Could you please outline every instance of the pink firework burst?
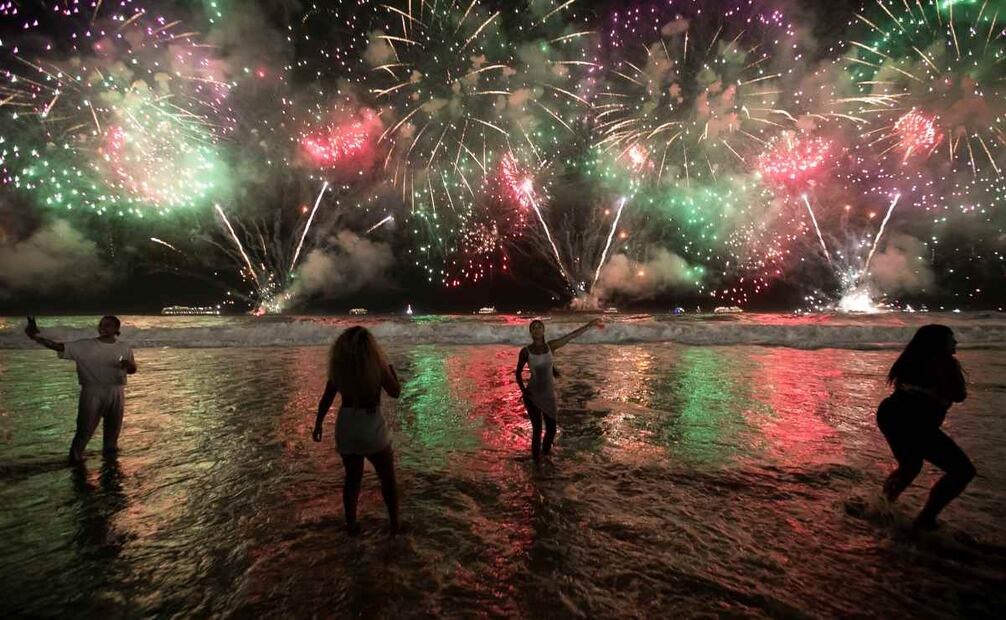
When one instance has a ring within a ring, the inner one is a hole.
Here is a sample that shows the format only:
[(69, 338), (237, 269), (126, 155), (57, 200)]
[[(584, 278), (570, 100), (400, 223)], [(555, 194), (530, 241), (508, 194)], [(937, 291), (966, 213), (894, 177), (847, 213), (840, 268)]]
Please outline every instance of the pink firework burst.
[(506, 201), (525, 210), (533, 208), (534, 204), (537, 199), (533, 176), (530, 172), (522, 169), (513, 154), (508, 152), (501, 158), (498, 173), (499, 185)]
[(319, 168), (329, 168), (352, 164), (354, 168), (366, 167), (373, 159), (374, 137), (380, 131), (381, 123), (376, 114), (369, 110), (363, 110), (356, 118), (342, 119), (320, 129), (306, 134), (299, 140), (303, 151), (312, 165)]
[(357, 122), (350, 126), (333, 128), (330, 132), (319, 135), (306, 136), (302, 141), (304, 149), (314, 162), (323, 167), (334, 165), (346, 158), (356, 155), (366, 146), (367, 132), (365, 128)]
[(939, 143), (942, 137), (936, 124), (936, 119), (928, 117), (917, 110), (912, 109), (896, 121), (894, 128), (901, 149), (906, 160), (914, 154), (922, 154), (927, 157)]
[(756, 165), (759, 172), (766, 178), (774, 182), (789, 185), (799, 185), (811, 180), (824, 169), (831, 153), (832, 143), (824, 138), (785, 134), (771, 142), (758, 158)]

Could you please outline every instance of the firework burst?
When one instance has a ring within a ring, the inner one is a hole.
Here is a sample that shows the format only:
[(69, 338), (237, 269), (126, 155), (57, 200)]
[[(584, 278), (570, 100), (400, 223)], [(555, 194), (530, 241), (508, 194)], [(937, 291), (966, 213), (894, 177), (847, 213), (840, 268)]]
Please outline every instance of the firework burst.
[(897, 136), (898, 145), (903, 155), (903, 162), (915, 155), (927, 157), (937, 145), (942, 138), (937, 126), (937, 119), (928, 117), (913, 109), (897, 120), (894, 125), (894, 131)]
[[(389, 184), (399, 192), (419, 239), (414, 254), (430, 280), (452, 285), (481, 279), (493, 269), (507, 272), (503, 248), (513, 246), (522, 227), (511, 225), (511, 205), (518, 204), (541, 215), (542, 197), (499, 178), (520, 160), (535, 171), (549, 167), (568, 141), (582, 138), (597, 61), (587, 52), (596, 38), (574, 11), (575, 3), (534, 0), (525, 7), (506, 5), (496, 11), (478, 2), (402, 2), (379, 6), (365, 53), (364, 91), (379, 106), (386, 125), (378, 139)], [(487, 262), (475, 256), (497, 256)]]
[[(914, 154), (927, 154), (936, 148), (948, 171), (966, 171), (976, 176), (988, 168), (1000, 177), (1006, 158), (1006, 85), (1001, 64), (1006, 61), (1006, 13), (996, 0), (979, 0), (972, 2), (949, 2), (945, 0), (919, 0), (915, 2), (877, 0), (868, 11), (857, 15), (857, 24), (867, 33), (862, 39), (852, 41), (850, 51), (844, 58), (859, 92), (843, 101), (857, 116), (870, 118), (875, 127), (866, 134), (872, 143)], [(946, 136), (938, 145), (940, 135)]]
[(534, 171), (522, 167), (513, 153), (505, 152), (500, 158), (493, 173), (461, 216), (457, 244), (448, 254), (444, 282), (447, 286), (456, 287), (466, 283), (477, 283), (490, 277), (495, 273), (506, 274), (510, 271), (510, 254), (523, 239), (533, 212), (540, 214), (539, 203), (544, 197), (537, 185)]
[[(83, 208), (99, 212), (142, 214), (150, 209), (163, 212), (174, 208), (206, 203), (209, 196), (223, 186), (216, 143), (229, 129), (232, 119), (224, 104), (229, 88), (217, 66), (203, 54), (195, 32), (186, 30), (180, 22), (158, 16), (130, 2), (61, 3), (48, 8), (42, 5), (34, 17), (31, 11), (19, 12), (16, 19), (23, 21), (22, 35), (13, 44), (2, 48), (0, 98), (5, 134), (16, 137), (3, 151), (4, 181), (35, 196), (40, 204), (70, 209)], [(34, 32), (41, 21), (55, 23), (61, 38), (51, 39)]]
[(806, 136), (796, 136), (787, 132), (768, 143), (764, 151), (756, 159), (756, 170), (773, 182), (791, 187), (804, 187), (810, 184), (826, 167), (832, 148), (831, 142), (825, 138)]
[(380, 7), (386, 13), (383, 27), (371, 33), (371, 43), (363, 56), (370, 66), (366, 81), (367, 91), (378, 103), (391, 109), (394, 116), (378, 139), (388, 144), (386, 166), (395, 186), (402, 188), (409, 204), (415, 209), (415, 198), (420, 197), (420, 208), (437, 209), (436, 197), (441, 173), (451, 171), (465, 177), (471, 185), (473, 175), (485, 175), (495, 153), (505, 150), (510, 134), (499, 118), (511, 90), (512, 61), (500, 29), (500, 13), (487, 11), (477, 1), (466, 7), (444, 2), (439, 4), (405, 2)]
[(360, 175), (372, 168), (379, 156), (376, 146), (377, 138), (382, 129), (381, 119), (370, 109), (362, 108), (356, 112), (344, 113), (337, 109), (331, 112), (328, 122), (318, 125), (313, 125), (302, 134), (299, 143), (301, 152), (310, 168)]
[(670, 186), (658, 192), (649, 193), (637, 200), (639, 211), (665, 223), (653, 236), (654, 242), (671, 249), (694, 267), (691, 279), (697, 291), (732, 304), (744, 304), (763, 292), (774, 282), (784, 277), (794, 254), (794, 241), (804, 235), (799, 218), (794, 217), (786, 201), (765, 185), (742, 175), (719, 178), (717, 182), (690, 187)]
[(667, 0), (614, 13), (609, 20), (607, 39), (614, 60), (605, 86), (598, 95), (597, 126), (600, 133), (599, 146), (637, 161), (644, 152), (646, 165), (654, 170), (658, 182), (664, 177), (691, 182), (750, 167), (750, 154), (761, 149), (773, 134), (794, 120), (782, 105), (785, 80), (790, 71), (776, 68), (772, 54), (775, 49), (788, 48), (798, 60), (799, 51), (793, 51), (795, 34), (779, 12), (761, 12), (749, 1), (728, 2), (727, 6), (696, 0)]

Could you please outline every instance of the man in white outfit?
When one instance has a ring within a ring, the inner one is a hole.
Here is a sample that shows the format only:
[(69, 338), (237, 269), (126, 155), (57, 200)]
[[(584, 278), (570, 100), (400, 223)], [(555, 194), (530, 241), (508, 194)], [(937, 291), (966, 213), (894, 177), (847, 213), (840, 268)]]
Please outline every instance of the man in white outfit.
[(57, 352), (60, 358), (74, 361), (81, 389), (79, 400), (75, 435), (70, 448), (69, 458), (71, 463), (77, 464), (83, 462), (85, 448), (95, 431), (99, 422), (103, 421), (103, 453), (107, 456), (114, 456), (117, 451), (117, 442), (122, 423), (124, 406), (124, 390), (127, 374), (138, 372), (132, 350), (126, 343), (117, 340), (120, 330), (120, 320), (114, 316), (103, 316), (98, 325), (99, 337), (78, 340), (66, 343), (56, 342), (40, 336), (40, 331), (33, 318), (29, 317), (25, 333), (34, 341)]

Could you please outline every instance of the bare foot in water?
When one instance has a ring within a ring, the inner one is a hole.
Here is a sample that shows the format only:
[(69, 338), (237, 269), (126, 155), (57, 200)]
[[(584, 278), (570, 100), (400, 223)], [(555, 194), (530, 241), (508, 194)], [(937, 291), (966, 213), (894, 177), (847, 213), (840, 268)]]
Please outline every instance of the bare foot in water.
[(389, 535), (391, 538), (395, 538), (400, 535), (409, 533), (411, 529), (407, 523), (398, 522), (400, 523), (390, 524), (389, 527)]
[(919, 515), (913, 523), (912, 530), (919, 532), (932, 532), (938, 529), (940, 525), (935, 518), (930, 517), (923, 515)]

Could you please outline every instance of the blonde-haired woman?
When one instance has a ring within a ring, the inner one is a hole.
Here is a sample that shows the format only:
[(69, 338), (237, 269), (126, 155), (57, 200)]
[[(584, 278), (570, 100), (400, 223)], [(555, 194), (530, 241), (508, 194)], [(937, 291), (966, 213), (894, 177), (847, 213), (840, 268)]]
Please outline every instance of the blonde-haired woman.
[(321, 442), (323, 421), (338, 392), (342, 397), (336, 424), (336, 447), (342, 458), (346, 474), (343, 491), (343, 499), (347, 529), (352, 536), (360, 532), (356, 516), (365, 458), (371, 462), (381, 482), (382, 494), (387, 507), (392, 535), (397, 534), (399, 527), (397, 494), (392, 447), (384, 418), (380, 410), (380, 396), (382, 389), (392, 398), (400, 396), (401, 386), (394, 370), (370, 332), (361, 326), (354, 326), (343, 332), (330, 349), (328, 381), (319, 404), (313, 435), (314, 442)]

